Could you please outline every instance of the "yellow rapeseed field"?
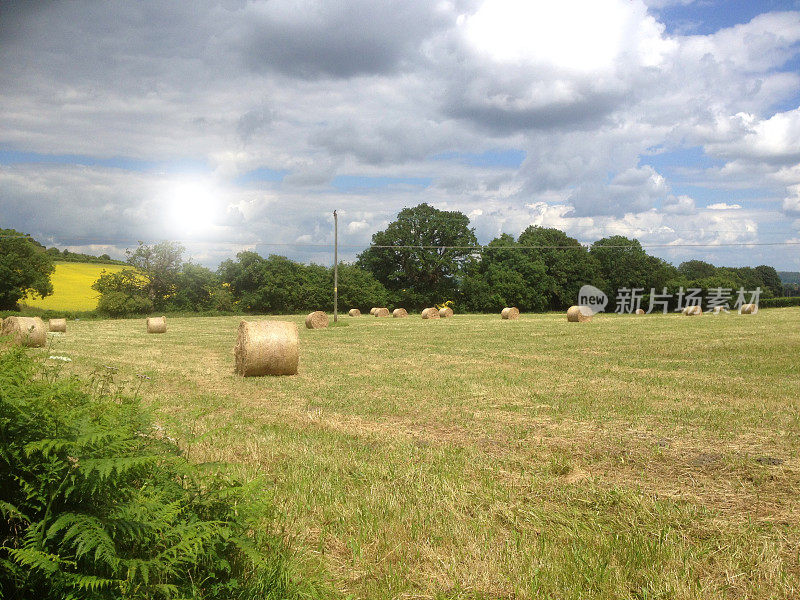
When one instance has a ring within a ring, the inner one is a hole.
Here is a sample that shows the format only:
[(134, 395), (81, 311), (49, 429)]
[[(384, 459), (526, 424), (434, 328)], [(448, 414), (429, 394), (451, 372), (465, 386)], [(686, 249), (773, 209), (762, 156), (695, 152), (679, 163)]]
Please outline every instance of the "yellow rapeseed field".
[(38, 297), (22, 299), (22, 303), (29, 306), (43, 309), (76, 311), (85, 310), (93, 310), (97, 307), (98, 293), (90, 287), (99, 278), (103, 271), (110, 272), (116, 272), (123, 269), (126, 265), (65, 262), (55, 262), (55, 271), (51, 277), (55, 293), (43, 299)]

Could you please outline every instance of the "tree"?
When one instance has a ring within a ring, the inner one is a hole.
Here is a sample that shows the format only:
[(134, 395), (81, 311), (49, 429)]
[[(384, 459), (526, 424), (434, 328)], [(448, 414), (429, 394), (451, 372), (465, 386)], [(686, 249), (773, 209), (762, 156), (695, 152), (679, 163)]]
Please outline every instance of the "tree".
[(109, 273), (103, 270), (99, 278), (92, 284), (92, 288), (100, 293), (97, 310), (100, 313), (115, 317), (121, 317), (130, 315), (145, 314), (153, 310), (153, 304), (148, 296), (147, 287), (149, 280), (135, 269), (126, 269)]
[(711, 277), (717, 274), (717, 267), (709, 263), (698, 260), (691, 260), (682, 263), (679, 265), (678, 270), (682, 276), (690, 280)]
[[(375, 306), (382, 307), (390, 304), (389, 295), (385, 287), (369, 272), (355, 265), (345, 264), (339, 264), (338, 295), (339, 311), (344, 312), (352, 308), (357, 308), (364, 312)], [(332, 291), (333, 283), (333, 272), (329, 269), (328, 289)]]
[(30, 292), (43, 298), (53, 293), (53, 289), (50, 277), (54, 270), (51, 256), (46, 253), (42, 245), (14, 229), (0, 229), (0, 309), (9, 310), (16, 310), (18, 301)]
[(146, 288), (147, 295), (153, 304), (154, 310), (161, 310), (165, 308), (169, 299), (177, 290), (177, 277), (182, 267), (182, 256), (185, 248), (177, 243), (166, 241), (151, 246), (145, 245), (141, 241), (135, 251), (126, 250), (127, 262), (147, 277), (148, 281)]
[(503, 234), (488, 244), (469, 276), (464, 279), (461, 289), (467, 309), (479, 312), (496, 312), (507, 306), (514, 306), (524, 311), (541, 311), (547, 309), (550, 284), (545, 265), (541, 258), (532, 256), (522, 251), (513, 237), (507, 234)]
[(772, 293), (772, 295), (778, 297), (783, 295), (783, 284), (780, 277), (774, 267), (763, 265), (758, 265), (754, 270), (761, 280), (763, 289)]
[(600, 266), (603, 278), (606, 282), (605, 292), (609, 295), (609, 310), (614, 310), (615, 300), (618, 291), (624, 289), (643, 289), (643, 295), (648, 297), (652, 288), (659, 294), (670, 280), (674, 279), (678, 274), (674, 267), (662, 260), (646, 253), (638, 240), (619, 236), (612, 236), (597, 241), (591, 247), (590, 254), (596, 258)]
[(466, 215), (456, 211), (442, 211), (424, 203), (415, 207), (403, 209), (384, 231), (377, 232), (372, 238), (373, 247), (366, 250), (359, 256), (357, 264), (368, 271), (391, 292), (394, 300), (411, 308), (417, 308), (451, 299), (457, 294), (460, 279), (474, 259), (474, 248), (477, 244), (477, 239)]
[(599, 263), (577, 240), (554, 228), (544, 228), (537, 226), (529, 226), (518, 238), (519, 245), (528, 247), (523, 250), (532, 260), (540, 260), (546, 267), (548, 290), (546, 294), (546, 310), (562, 310), (576, 303), (580, 288), (587, 283), (600, 288), (605, 287)]

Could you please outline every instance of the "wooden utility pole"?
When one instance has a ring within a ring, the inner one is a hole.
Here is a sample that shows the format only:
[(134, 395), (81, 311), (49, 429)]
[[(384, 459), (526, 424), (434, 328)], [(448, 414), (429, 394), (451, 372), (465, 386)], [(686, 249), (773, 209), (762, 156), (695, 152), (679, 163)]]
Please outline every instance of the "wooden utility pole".
[(334, 251), (334, 322), (338, 322), (338, 217), (335, 209), (333, 213), (334, 219), (335, 238)]

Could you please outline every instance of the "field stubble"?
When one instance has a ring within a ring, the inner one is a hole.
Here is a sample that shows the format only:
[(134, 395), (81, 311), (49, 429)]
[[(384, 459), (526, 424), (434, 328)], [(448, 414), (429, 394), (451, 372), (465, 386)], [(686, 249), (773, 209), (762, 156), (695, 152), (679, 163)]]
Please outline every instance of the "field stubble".
[(150, 376), (142, 392), (189, 449), (193, 459), (233, 461), (246, 473), (263, 475), (274, 487), (280, 525), (297, 550), (298, 569), (324, 567), (341, 593), (363, 598), (790, 598), (800, 597), (800, 308), (762, 310), (757, 316), (599, 316), (587, 324), (567, 323), (563, 315), (523, 315), (518, 321), (503, 321), (497, 316), (458, 315), (444, 320), (344, 318), (350, 326), (307, 331), (301, 315), (282, 317), (300, 325), (301, 359), (297, 377), (242, 378), (235, 375), (232, 351), (239, 318), (227, 317), (169, 319), (166, 335), (146, 335), (143, 320), (73, 322), (48, 351), (72, 357), (68, 370), (85, 373), (107, 365), (120, 369), (116, 377), (136, 385), (136, 374)]

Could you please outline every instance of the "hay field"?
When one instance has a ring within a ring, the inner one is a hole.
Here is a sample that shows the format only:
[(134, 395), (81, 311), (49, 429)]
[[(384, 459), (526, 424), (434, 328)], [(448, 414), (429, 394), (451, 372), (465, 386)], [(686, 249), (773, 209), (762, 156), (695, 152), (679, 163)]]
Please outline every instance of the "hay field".
[(239, 318), (170, 318), (166, 335), (146, 335), (144, 320), (68, 322), (68, 334), (56, 336), (48, 352), (71, 357), (65, 371), (88, 373), (107, 364), (119, 369), (115, 380), (132, 390), (147, 376), (141, 391), (196, 461), (236, 461), (244, 472), (261, 475), (274, 489), (279, 525), (294, 548), (297, 573), (325, 568), (335, 589), (352, 598), (520, 599), (637, 598), (799, 598), (800, 589), (800, 308), (762, 310), (755, 316), (599, 315), (590, 323), (567, 323), (564, 314), (524, 315), (512, 322), (496, 316), (464, 316), (438, 320), (341, 317), (349, 325), (310, 331), (303, 326), (304, 315), (285, 316), (300, 326), (301, 358), (298, 376), (244, 379), (234, 375), (233, 349)]
[(124, 265), (64, 262), (54, 262), (55, 271), (51, 277), (55, 293), (45, 298), (23, 298), (22, 303), (28, 306), (46, 310), (87, 311), (93, 310), (97, 307), (98, 293), (90, 287), (100, 276), (103, 270), (110, 272), (117, 272), (123, 269)]

